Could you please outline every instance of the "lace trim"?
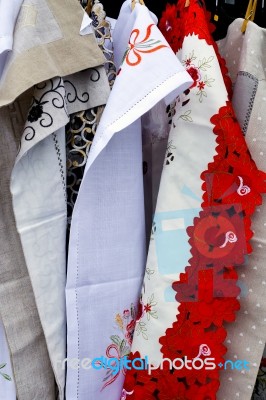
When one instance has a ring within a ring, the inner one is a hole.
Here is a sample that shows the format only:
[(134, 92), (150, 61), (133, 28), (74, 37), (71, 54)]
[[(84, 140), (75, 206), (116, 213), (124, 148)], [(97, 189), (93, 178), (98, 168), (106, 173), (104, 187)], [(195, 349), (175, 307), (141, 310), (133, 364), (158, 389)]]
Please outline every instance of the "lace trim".
[[(216, 155), (206, 171), (201, 174), (203, 194), (202, 210), (187, 231), (191, 248), (190, 264), (180, 276), (178, 281), (173, 284), (173, 288), (176, 292), (176, 300), (180, 303), (176, 320), (160, 340), (162, 356), (171, 360), (178, 358), (192, 359), (199, 357), (204, 360), (205, 354), (199, 351), (203, 343), (210, 350), (216, 366), (213, 370), (201, 369), (169, 369), (169, 365), (151, 372), (128, 370), (121, 399), (150, 400), (215, 400), (219, 385), (219, 371), (223, 366), (226, 349), (223, 343), (226, 337), (225, 323), (233, 322), (240, 307), (238, 297), (240, 290), (237, 284), (237, 267), (245, 262), (245, 258), (252, 250), (249, 242), (252, 236), (251, 225), (251, 217), (256, 207), (262, 203), (261, 193), (266, 193), (266, 174), (258, 170), (255, 163), (252, 159), (229, 100), (211, 119), (217, 139)], [(171, 24), (172, 30), (167, 36), (173, 35), (174, 51), (181, 47), (185, 36), (195, 33), (214, 47), (206, 20), (206, 14), (203, 2), (199, 0), (191, 0), (189, 9), (185, 9), (183, 0), (176, 6), (168, 6), (168, 24)], [(176, 13), (175, 18), (182, 20), (180, 24), (176, 19), (169, 20), (169, 15), (173, 17), (172, 9)], [(226, 71), (225, 62), (221, 60), (222, 72)], [(167, 27), (165, 18), (159, 25)], [(140, 354), (136, 353), (129, 358), (139, 358)], [(194, 20), (197, 15), (197, 24)], [(178, 33), (172, 32), (179, 29)]]
[(175, 53), (177, 53), (182, 47), (185, 36), (196, 34), (200, 39), (204, 39), (208, 44), (213, 46), (223, 75), (225, 85), (230, 99), (232, 98), (232, 82), (228, 75), (228, 71), (225, 60), (221, 56), (219, 53), (218, 47), (211, 34), (215, 29), (215, 25), (211, 23), (211, 13), (207, 11), (204, 2), (201, 0), (192, 0), (189, 7), (185, 7), (185, 0), (181, 0), (175, 5), (167, 4), (166, 9), (162, 15), (159, 25), (161, 31)]

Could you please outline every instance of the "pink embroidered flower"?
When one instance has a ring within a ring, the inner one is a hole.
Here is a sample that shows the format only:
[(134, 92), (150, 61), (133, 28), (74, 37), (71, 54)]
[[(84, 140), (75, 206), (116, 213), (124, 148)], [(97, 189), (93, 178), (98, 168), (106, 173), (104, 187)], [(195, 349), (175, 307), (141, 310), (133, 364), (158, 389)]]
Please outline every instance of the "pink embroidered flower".
[(185, 66), (188, 67), (190, 66), (192, 61), (190, 60), (192, 59), (187, 59), (185, 62)]
[(129, 344), (131, 345), (133, 340), (133, 336), (135, 328), (136, 323), (135, 320), (131, 320), (131, 321), (126, 327), (126, 332), (125, 336)]
[(197, 85), (197, 81), (198, 83), (201, 79), (201, 75), (199, 69), (192, 64), (190, 64), (190, 66), (186, 69), (187, 71), (190, 75), (194, 81), (194, 82), (190, 88), (191, 89)]
[(128, 310), (124, 310), (123, 315), (124, 319), (127, 319), (130, 315), (130, 311)]

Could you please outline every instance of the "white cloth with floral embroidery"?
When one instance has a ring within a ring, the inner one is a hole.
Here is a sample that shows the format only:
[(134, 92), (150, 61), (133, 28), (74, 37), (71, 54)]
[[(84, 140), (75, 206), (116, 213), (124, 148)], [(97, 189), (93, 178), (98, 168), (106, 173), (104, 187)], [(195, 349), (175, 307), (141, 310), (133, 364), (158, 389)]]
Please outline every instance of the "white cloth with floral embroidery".
[[(32, 283), (41, 320), (46, 338), (51, 360), (62, 397), (64, 388), (65, 373), (64, 369), (66, 326), (65, 295), (66, 271), (66, 220), (67, 216), (66, 193), (66, 163), (65, 126), (69, 121), (70, 114), (101, 105), (106, 103), (109, 93), (109, 83), (103, 66), (83, 71), (79, 73), (62, 78), (55, 78), (35, 86), (32, 103), (25, 126), (20, 148), (12, 174), (11, 187), (15, 217)], [(51, 180), (51, 168), (54, 174)]]
[(86, 359), (120, 357), (129, 353), (134, 329), (135, 307), (140, 292), (145, 265), (145, 232), (142, 160), (141, 116), (163, 99), (169, 103), (180, 93), (191, 85), (191, 79), (177, 59), (155, 24), (156, 19), (145, 6), (137, 5), (132, 13), (131, 2), (127, 0), (123, 5), (113, 34), (116, 66), (121, 66), (99, 126), (89, 154), (85, 172), (74, 210), (71, 227), (66, 295), (67, 301), (68, 343), (68, 363), (66, 396), (67, 400), (99, 399), (120, 399), (124, 378), (123, 371), (117, 371), (113, 373), (112, 369), (104, 369), (101, 360), (94, 364), (98, 370), (91, 367)]
[(214, 156), (216, 146), (215, 137), (210, 119), (226, 102), (228, 98), (218, 61), (213, 48), (195, 35), (190, 35), (184, 39), (182, 49), (177, 53), (177, 57), (183, 64), (194, 79), (192, 87), (178, 98), (176, 104), (176, 113), (173, 119), (162, 175), (153, 226), (141, 298), (142, 311), (136, 325), (132, 347), (133, 352), (139, 351), (142, 357), (148, 356), (150, 364), (159, 365), (162, 359), (161, 346), (159, 342), (160, 337), (165, 335), (166, 329), (172, 326), (178, 312), (178, 307), (172, 287), (172, 283), (178, 280), (179, 275), (189, 263), (191, 256), (186, 229), (193, 224), (193, 220), (199, 213), (203, 194), (200, 176)]

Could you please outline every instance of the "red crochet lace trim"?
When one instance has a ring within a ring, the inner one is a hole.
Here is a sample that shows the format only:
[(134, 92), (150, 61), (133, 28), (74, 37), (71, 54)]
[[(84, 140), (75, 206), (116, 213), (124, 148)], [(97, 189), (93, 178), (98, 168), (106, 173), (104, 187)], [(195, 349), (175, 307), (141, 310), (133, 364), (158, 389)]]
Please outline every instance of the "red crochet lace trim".
[[(251, 224), (251, 217), (256, 207), (262, 203), (261, 193), (266, 193), (266, 174), (258, 170), (255, 163), (252, 159), (230, 102), (228, 101), (211, 120), (217, 139), (216, 155), (201, 176), (204, 191), (202, 209), (198, 217), (194, 219), (194, 225), (187, 230), (191, 247), (191, 255), (190, 264), (180, 276), (178, 281), (173, 284), (179, 306), (176, 320), (160, 339), (162, 356), (171, 360), (186, 357), (190, 360), (196, 358), (202, 345), (211, 349), (211, 357), (215, 358), (216, 369), (210, 370), (203, 368), (199, 370), (183, 368), (179, 370), (166, 368), (155, 370), (149, 375), (147, 370), (140, 371), (132, 370), (127, 372), (122, 399), (147, 400), (215, 400), (219, 385), (219, 364), (224, 362), (223, 358), (227, 350), (223, 343), (226, 337), (225, 323), (235, 321), (235, 315), (240, 307), (237, 297), (240, 291), (237, 285), (237, 272), (234, 268), (244, 263), (246, 255), (252, 251), (249, 241), (252, 237)], [(185, 9), (183, 0), (176, 6), (168, 6), (167, 19), (176, 31), (173, 41), (168, 39), (176, 51), (181, 47), (185, 36), (194, 33), (207, 40), (208, 44), (214, 45), (206, 20), (206, 12), (201, 0), (190, 0), (190, 7)], [(177, 13), (178, 22), (169, 20), (172, 9)], [(131, 359), (138, 358), (139, 353), (131, 354)], [(160, 26), (165, 26), (165, 14)], [(198, 357), (205, 358), (202, 352)]]
[[(214, 132), (217, 136), (217, 154), (202, 175), (204, 193), (202, 207), (199, 217), (195, 218), (194, 225), (187, 230), (190, 238), (191, 252), (190, 266), (180, 276), (179, 281), (172, 285), (177, 294), (176, 298), (179, 303), (177, 319), (160, 340), (163, 357), (173, 360), (186, 357), (191, 360), (196, 357), (202, 344), (207, 345), (215, 359), (216, 370), (189, 370), (184, 368), (180, 370), (159, 369), (153, 371), (150, 376), (147, 371), (128, 371), (124, 387), (128, 399), (141, 400), (215, 400), (219, 384), (219, 364), (224, 362), (223, 357), (227, 351), (223, 343), (226, 337), (226, 331), (223, 326), (225, 322), (233, 322), (239, 307), (238, 295), (240, 291), (237, 285), (237, 274), (234, 267), (243, 263), (246, 254), (251, 252), (249, 241), (252, 236), (250, 218), (255, 208), (262, 203), (261, 193), (266, 192), (266, 174), (258, 170), (250, 155), (230, 102), (226, 103), (210, 121), (215, 125)], [(137, 353), (131, 355), (131, 359), (140, 357)]]
[(225, 60), (221, 56), (219, 53), (217, 44), (213, 39), (211, 34), (215, 29), (215, 25), (211, 23), (211, 13), (207, 11), (204, 2), (201, 0), (191, 1), (189, 7), (185, 7), (185, 0), (181, 0), (175, 5), (167, 4), (166, 9), (163, 14), (159, 23), (159, 28), (175, 53), (177, 53), (182, 47), (185, 36), (196, 34), (200, 39), (204, 39), (208, 44), (213, 46), (223, 75), (225, 85), (230, 99), (232, 98), (232, 82), (228, 75), (228, 71)]

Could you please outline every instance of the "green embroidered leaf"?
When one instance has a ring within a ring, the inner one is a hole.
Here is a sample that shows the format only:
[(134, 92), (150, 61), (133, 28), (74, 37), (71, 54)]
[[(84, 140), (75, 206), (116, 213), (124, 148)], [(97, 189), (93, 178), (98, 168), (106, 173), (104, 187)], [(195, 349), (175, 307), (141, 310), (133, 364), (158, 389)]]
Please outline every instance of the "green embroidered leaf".
[(146, 340), (148, 340), (148, 338), (147, 334), (142, 332), (142, 337)]
[(154, 299), (154, 294), (152, 294), (149, 301), (149, 298), (148, 300), (148, 304), (150, 304)]
[(211, 56), (207, 59), (205, 57), (201, 60), (199, 60), (198, 64), (198, 68), (202, 70), (202, 71), (206, 71), (207, 69), (211, 68), (210, 62), (211, 63), (215, 57)]
[(12, 378), (8, 375), (4, 373), (2, 373), (0, 374), (4, 377), (3, 378), (9, 381), (12, 381)]
[(120, 346), (120, 352), (122, 357), (129, 354), (130, 353), (130, 349), (127, 344), (126, 340), (123, 339)]
[(123, 339), (120, 344), (120, 350), (123, 351), (124, 347), (125, 349), (126, 343), (125, 339)]
[(140, 327), (143, 328), (141, 327), (145, 326), (145, 323), (143, 322), (139, 322)]
[(185, 121), (189, 122), (193, 122), (193, 120), (191, 116), (190, 117), (191, 111), (192, 110), (187, 110), (184, 114), (180, 115), (179, 118)]
[(122, 339), (117, 335), (112, 335), (110, 338), (114, 344), (118, 345), (120, 348), (121, 344)]
[(103, 382), (104, 382), (110, 379), (110, 378), (113, 374), (113, 370), (111, 368), (107, 373), (105, 377), (103, 378)]
[(1, 364), (0, 365), (0, 369), (4, 368), (7, 364), (5, 363)]

